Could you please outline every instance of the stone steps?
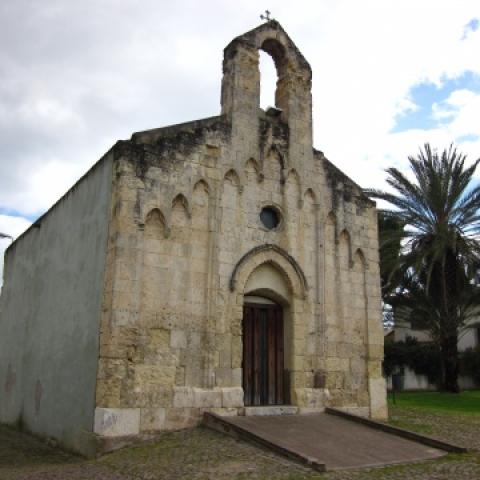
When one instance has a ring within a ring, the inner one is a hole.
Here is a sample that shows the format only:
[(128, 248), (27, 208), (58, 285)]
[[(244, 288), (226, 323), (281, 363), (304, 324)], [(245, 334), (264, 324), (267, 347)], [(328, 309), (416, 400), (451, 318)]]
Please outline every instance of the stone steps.
[(294, 415), (299, 413), (298, 407), (289, 405), (278, 405), (274, 406), (263, 406), (245, 407), (245, 416), (258, 416), (281, 415)]

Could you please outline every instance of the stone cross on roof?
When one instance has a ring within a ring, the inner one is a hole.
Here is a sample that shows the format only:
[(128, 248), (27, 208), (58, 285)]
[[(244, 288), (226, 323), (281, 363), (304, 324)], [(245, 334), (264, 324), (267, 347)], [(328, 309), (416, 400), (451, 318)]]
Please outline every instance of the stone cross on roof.
[(269, 10), (265, 10), (265, 15), (261, 14), (260, 17), (263, 20), (267, 21), (267, 22), (273, 19), (273, 18), (270, 17), (271, 13)]

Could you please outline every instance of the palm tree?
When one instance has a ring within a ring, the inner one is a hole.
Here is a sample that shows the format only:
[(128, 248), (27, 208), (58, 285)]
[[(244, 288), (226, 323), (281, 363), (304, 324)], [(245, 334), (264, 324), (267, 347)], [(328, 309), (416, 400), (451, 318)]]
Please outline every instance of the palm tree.
[(382, 299), (384, 300), (401, 285), (402, 277), (402, 273), (396, 269), (399, 256), (401, 252), (401, 244), (404, 233), (404, 226), (397, 217), (396, 215), (384, 210), (378, 210), (378, 217), (379, 249), (381, 286)]
[(368, 195), (389, 202), (394, 208), (386, 213), (404, 227), (402, 235), (402, 249), (395, 266), (389, 272), (399, 272), (403, 277), (401, 290), (395, 294), (398, 303), (409, 307), (414, 317), (421, 317), (440, 349), (442, 359), (443, 387), (447, 391), (458, 392), (458, 335), (480, 304), (480, 296), (471, 281), (480, 263), (480, 244), (478, 238), (480, 231), (480, 185), (473, 185), (472, 179), (480, 158), (467, 168), (465, 164), (466, 156), (457, 152), (452, 145), (440, 155), (426, 143), (417, 156), (408, 158), (413, 176), (412, 180), (395, 168), (389, 168), (387, 182), (394, 192), (367, 190)]

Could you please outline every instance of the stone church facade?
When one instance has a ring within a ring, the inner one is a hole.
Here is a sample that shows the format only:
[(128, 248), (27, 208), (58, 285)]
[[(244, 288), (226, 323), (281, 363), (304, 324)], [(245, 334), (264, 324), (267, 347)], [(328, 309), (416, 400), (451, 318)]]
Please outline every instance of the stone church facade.
[[(161, 430), (185, 428), (198, 424), (205, 410), (227, 415), (266, 413), (290, 404), (297, 413), (312, 413), (330, 405), (381, 420), (387, 416), (385, 382), (382, 376), (383, 332), (381, 321), (376, 208), (357, 185), (312, 147), (311, 67), (276, 20), (270, 21), (233, 40), (224, 50), (220, 116), (134, 134), (129, 141), (119, 141), (75, 186), (7, 250), (0, 308), (0, 387), (0, 422), (17, 423), (36, 433), (57, 438), (68, 447), (89, 454), (103, 441), (144, 436)], [(260, 110), (259, 48), (272, 55), (278, 74), (275, 109)]]

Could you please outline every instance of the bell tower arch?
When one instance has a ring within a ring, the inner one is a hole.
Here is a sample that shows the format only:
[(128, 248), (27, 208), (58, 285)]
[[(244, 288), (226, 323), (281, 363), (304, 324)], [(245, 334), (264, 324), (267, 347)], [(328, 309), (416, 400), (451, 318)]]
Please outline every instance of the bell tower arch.
[(222, 89), (221, 96), (222, 114), (228, 118), (232, 125), (232, 133), (233, 143), (238, 142), (242, 149), (248, 144), (251, 151), (251, 156), (255, 157), (255, 151), (260, 139), (259, 125), (262, 112), (260, 108), (260, 89), (259, 50), (263, 50), (271, 56), (276, 67), (278, 79), (276, 84), (275, 103), (281, 121), (288, 125), (288, 133), (290, 166), (303, 171), (302, 165), (312, 165), (312, 98), (311, 94), (312, 74), (311, 67), (290, 38), (277, 21), (271, 20), (266, 23), (234, 39), (224, 50)]

